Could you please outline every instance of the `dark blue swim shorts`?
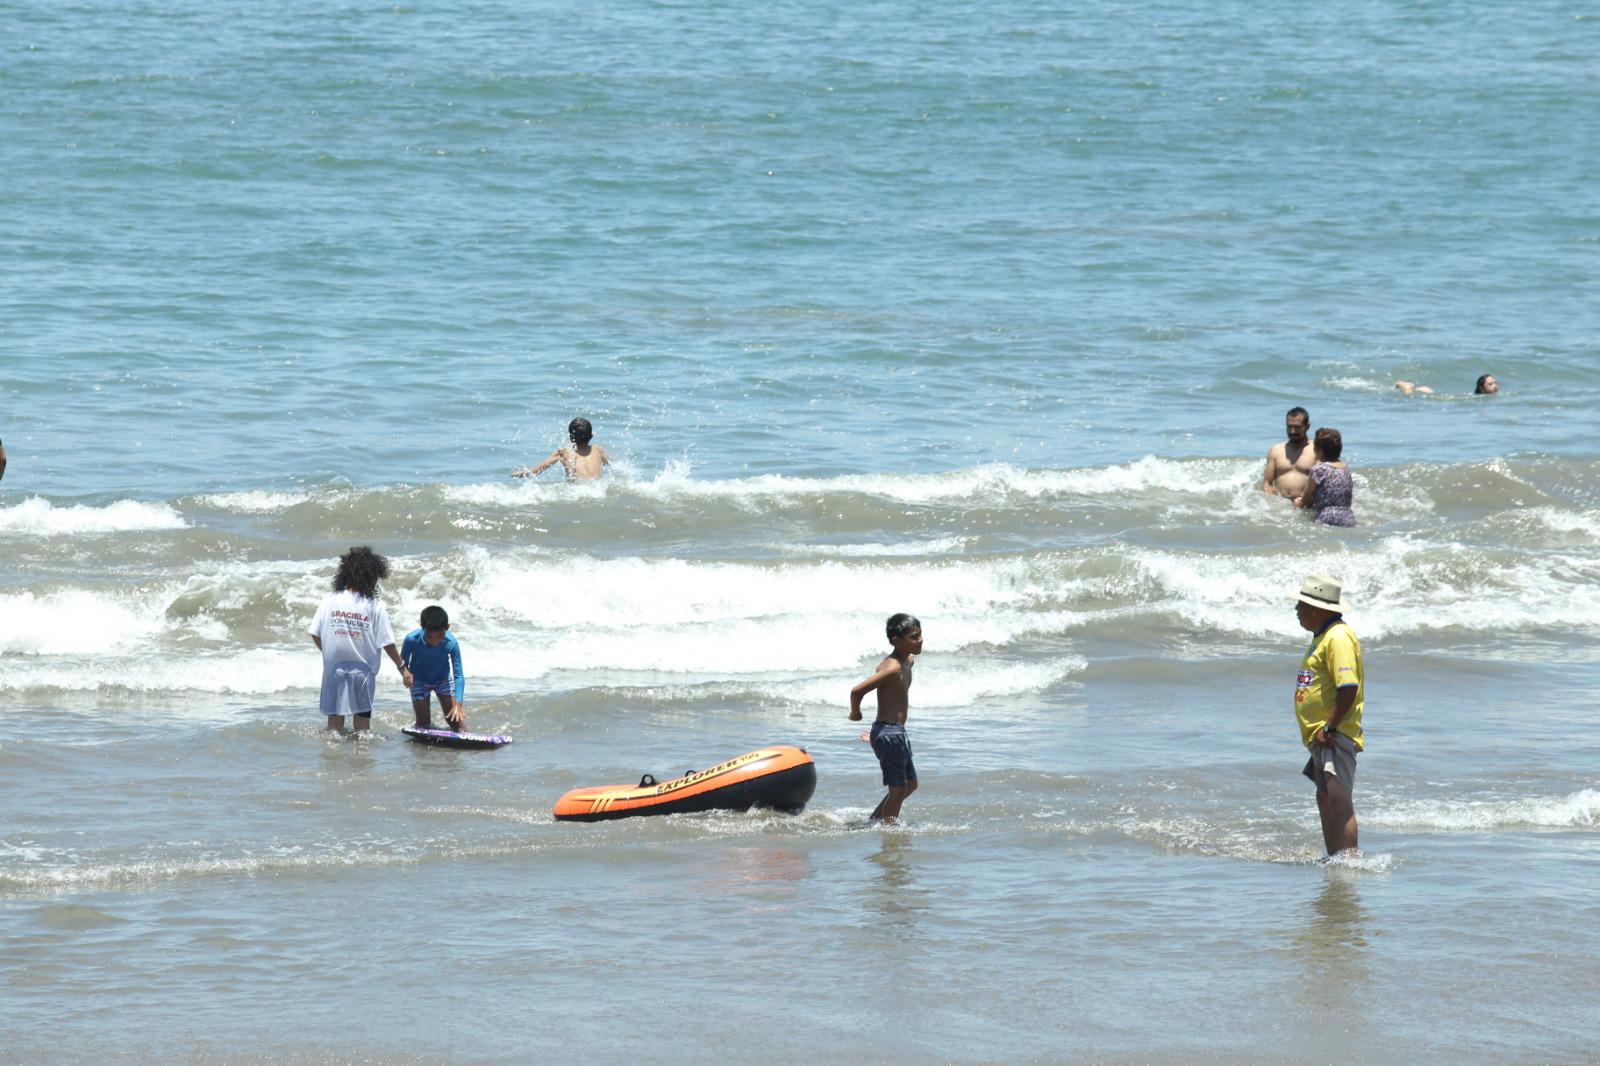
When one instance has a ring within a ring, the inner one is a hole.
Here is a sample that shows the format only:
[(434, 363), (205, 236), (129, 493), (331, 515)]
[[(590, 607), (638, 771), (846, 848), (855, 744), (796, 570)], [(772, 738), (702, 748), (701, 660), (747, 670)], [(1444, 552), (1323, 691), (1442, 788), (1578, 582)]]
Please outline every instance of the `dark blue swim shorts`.
[(882, 769), (883, 783), (889, 788), (902, 788), (916, 782), (917, 778), (908, 737), (903, 725), (879, 721), (873, 724), (870, 735), (871, 745)]

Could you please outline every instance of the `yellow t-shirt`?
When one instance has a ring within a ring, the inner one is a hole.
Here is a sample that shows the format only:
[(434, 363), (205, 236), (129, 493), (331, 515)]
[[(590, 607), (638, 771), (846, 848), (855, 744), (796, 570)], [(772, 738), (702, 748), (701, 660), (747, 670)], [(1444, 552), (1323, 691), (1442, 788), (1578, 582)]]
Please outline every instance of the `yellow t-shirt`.
[(1340, 722), (1337, 731), (1351, 739), (1358, 750), (1365, 750), (1361, 724), (1364, 701), (1363, 665), (1360, 644), (1350, 627), (1340, 619), (1332, 622), (1315, 635), (1302, 662), (1296, 685), (1295, 706), (1303, 743), (1309, 747), (1313, 735), (1335, 714), (1338, 688), (1356, 686), (1356, 698), (1351, 710)]

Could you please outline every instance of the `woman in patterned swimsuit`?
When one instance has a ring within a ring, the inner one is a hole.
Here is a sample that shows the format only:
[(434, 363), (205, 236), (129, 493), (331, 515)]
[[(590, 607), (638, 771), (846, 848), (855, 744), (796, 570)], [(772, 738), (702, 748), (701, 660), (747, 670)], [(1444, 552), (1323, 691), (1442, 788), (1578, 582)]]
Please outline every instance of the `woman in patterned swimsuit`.
[(1315, 521), (1327, 525), (1353, 527), (1356, 523), (1352, 508), (1353, 486), (1352, 475), (1347, 465), (1339, 460), (1342, 450), (1342, 437), (1336, 429), (1320, 428), (1316, 431), (1313, 444), (1317, 462), (1309, 472), (1310, 482), (1306, 492), (1295, 501), (1297, 507), (1304, 509), (1315, 509)]

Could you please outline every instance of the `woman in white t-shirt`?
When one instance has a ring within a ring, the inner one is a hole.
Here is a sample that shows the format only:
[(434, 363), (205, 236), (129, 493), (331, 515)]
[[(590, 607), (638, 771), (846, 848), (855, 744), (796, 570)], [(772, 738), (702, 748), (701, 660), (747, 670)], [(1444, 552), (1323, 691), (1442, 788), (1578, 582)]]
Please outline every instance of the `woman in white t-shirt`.
[(353, 547), (341, 557), (332, 592), (325, 597), (307, 631), (324, 656), (320, 703), (321, 712), (327, 716), (327, 728), (343, 735), (345, 715), (351, 716), (355, 731), (369, 730), (376, 683), (382, 653), (386, 653), (399, 670), (408, 689), (413, 682), (398, 654), (386, 610), (376, 599), (378, 582), (389, 575), (387, 560), (367, 547)]

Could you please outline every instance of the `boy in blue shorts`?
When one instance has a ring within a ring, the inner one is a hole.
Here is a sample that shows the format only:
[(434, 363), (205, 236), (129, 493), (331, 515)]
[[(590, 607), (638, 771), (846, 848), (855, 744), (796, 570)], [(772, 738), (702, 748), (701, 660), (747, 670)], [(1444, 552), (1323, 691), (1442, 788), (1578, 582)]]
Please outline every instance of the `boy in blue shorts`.
[(447, 613), (442, 607), (433, 604), (421, 612), (420, 627), (407, 635), (402, 643), (401, 658), (413, 677), (411, 690), (416, 727), (431, 728), (431, 694), (437, 694), (442, 712), (450, 728), (458, 732), (465, 728), (464, 686), (465, 680), (459, 644), (449, 632), (450, 625)]
[(868, 692), (877, 691), (878, 707), (876, 719), (869, 734), (865, 734), (878, 758), (888, 792), (872, 813), (870, 820), (898, 826), (902, 803), (917, 789), (917, 777), (905, 728), (909, 707), (909, 695), (915, 659), (923, 647), (923, 634), (920, 622), (910, 614), (898, 613), (887, 619), (886, 635), (894, 651), (881, 662), (874, 674), (851, 690), (849, 720), (862, 720), (861, 701)]

